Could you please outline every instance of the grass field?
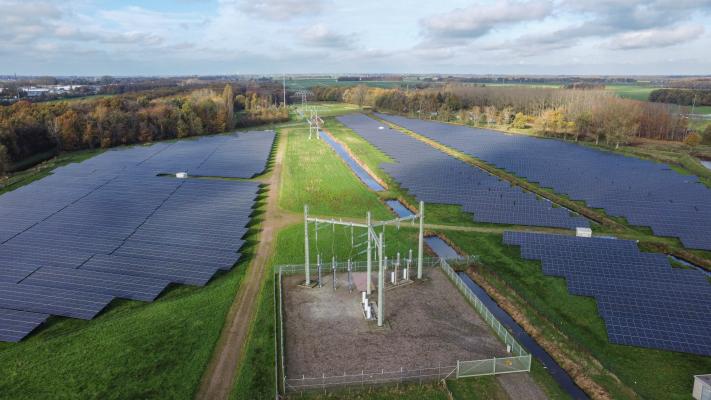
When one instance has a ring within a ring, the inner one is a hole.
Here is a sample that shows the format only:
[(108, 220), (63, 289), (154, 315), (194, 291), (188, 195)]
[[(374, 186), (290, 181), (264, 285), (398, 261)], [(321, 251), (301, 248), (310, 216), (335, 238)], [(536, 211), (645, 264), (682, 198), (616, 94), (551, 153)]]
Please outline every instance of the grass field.
[(606, 85), (606, 89), (612, 90), (616, 94), (620, 97), (643, 101), (647, 101), (651, 92), (658, 88), (647, 86), (635, 85), (629, 84), (631, 85)]
[(305, 109), (299, 105), (295, 106), (295, 112), (297, 113), (301, 111), (307, 116), (310, 109), (313, 109), (317, 111), (319, 116), (322, 117), (336, 116), (359, 111), (362, 108), (354, 104), (325, 102), (309, 102)]
[(286, 81), (286, 87), (293, 90), (304, 89), (319, 86), (343, 86), (343, 87), (360, 85), (363, 84), (371, 87), (390, 88), (405, 87), (409, 84), (412, 85), (424, 82), (414, 81), (338, 81), (337, 79), (325, 78), (320, 79), (291, 79)]

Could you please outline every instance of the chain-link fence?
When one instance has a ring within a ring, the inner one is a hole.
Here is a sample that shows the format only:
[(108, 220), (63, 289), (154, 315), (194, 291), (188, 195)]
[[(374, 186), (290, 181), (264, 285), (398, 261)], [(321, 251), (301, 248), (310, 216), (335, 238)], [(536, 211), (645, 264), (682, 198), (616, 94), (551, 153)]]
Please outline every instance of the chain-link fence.
[(473, 306), (486, 322), (487, 322), (497, 335), (506, 345), (511, 346), (510, 352), (517, 356), (530, 356), (520, 344), (515, 339), (509, 332), (496, 318), (473, 292), (469, 289), (465, 283), (444, 259), (440, 259), (440, 264), (441, 268), (465, 297)]
[(320, 377), (311, 377), (291, 378), (285, 379), (285, 387), (287, 392), (297, 392), (317, 389), (324, 390), (341, 387), (373, 386), (383, 384), (414, 382), (423, 382), (436, 381), (456, 376), (457, 366), (441, 366), (429, 368), (413, 369), (407, 370), (402, 368), (398, 370), (391, 371), (363, 372), (356, 374), (330, 375), (328, 376), (324, 374)]
[[(287, 378), (285, 367), (285, 358), (283, 320), (282, 275), (303, 274), (305, 270), (305, 265), (282, 265), (276, 267), (277, 280), (276, 295), (279, 308), (279, 322), (275, 328), (279, 337), (277, 350), (279, 354), (277, 369), (282, 376), (277, 386), (277, 399), (280, 393), (289, 393), (313, 390), (324, 390), (345, 387), (371, 386), (404, 382), (420, 382), (469, 377), (531, 371), (531, 356), (525, 350), (467, 286), (446, 260), (435, 257), (423, 259), (423, 267), (432, 269), (438, 267), (443, 271), (507, 347), (514, 356), (481, 360), (457, 361), (456, 365), (413, 369), (401, 369), (393, 371), (362, 372), (358, 374), (329, 375), (323, 374), (319, 377), (295, 377)], [(351, 262), (351, 272), (367, 270), (366, 262)], [(348, 271), (348, 262), (338, 262), (335, 269), (339, 272)], [(327, 269), (332, 269), (333, 265), (329, 263)]]

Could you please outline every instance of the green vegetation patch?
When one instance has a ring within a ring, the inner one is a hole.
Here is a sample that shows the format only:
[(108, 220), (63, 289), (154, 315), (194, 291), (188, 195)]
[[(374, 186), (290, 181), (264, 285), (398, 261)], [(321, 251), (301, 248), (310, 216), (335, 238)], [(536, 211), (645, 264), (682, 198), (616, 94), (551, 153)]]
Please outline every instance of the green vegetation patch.
[(370, 210), (376, 219), (390, 218), (392, 215), (374, 192), (368, 191), (363, 184), (347, 166), (344, 162), (326, 142), (313, 138), (308, 140), (308, 127), (289, 128), (279, 201), (280, 208), (297, 213), (303, 213), (303, 205), (308, 203), (310, 214), (343, 217), (365, 218), (365, 213)]

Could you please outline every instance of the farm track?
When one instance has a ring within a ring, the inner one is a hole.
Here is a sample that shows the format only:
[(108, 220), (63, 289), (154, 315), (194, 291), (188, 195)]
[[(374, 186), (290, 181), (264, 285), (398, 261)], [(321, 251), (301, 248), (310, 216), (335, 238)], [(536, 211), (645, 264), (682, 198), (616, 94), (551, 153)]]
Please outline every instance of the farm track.
[(282, 212), (278, 206), (278, 200), (281, 182), (282, 165), (286, 148), (287, 131), (283, 130), (280, 135), (273, 170), (265, 182), (269, 187), (265, 212), (259, 236), (259, 242), (253, 259), (247, 268), (246, 274), (238, 290), (225, 322), (221, 335), (198, 391), (196, 395), (196, 399), (214, 400), (219, 399), (228, 399), (232, 390), (236, 376), (236, 372), (240, 363), (256, 311), (261, 287), (269, 267), (268, 263), (272, 253), (276, 232), (286, 226), (301, 221), (299, 215)]

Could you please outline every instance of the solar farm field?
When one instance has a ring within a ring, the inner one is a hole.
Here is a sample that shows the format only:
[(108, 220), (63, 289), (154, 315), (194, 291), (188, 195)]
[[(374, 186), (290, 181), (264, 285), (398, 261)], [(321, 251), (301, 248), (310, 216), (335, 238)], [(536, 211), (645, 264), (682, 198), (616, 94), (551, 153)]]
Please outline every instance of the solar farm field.
[(378, 115), (387, 120), (452, 148), (456, 149), (546, 188), (550, 188), (575, 200), (583, 200), (589, 207), (604, 209), (608, 215), (623, 217), (633, 226), (650, 226), (654, 234), (659, 236), (678, 237), (686, 248), (711, 250), (711, 210), (708, 206), (711, 202), (711, 190), (704, 186), (697, 177), (680, 174), (664, 164), (614, 154), (559, 141), (514, 135), (506, 135), (492, 131), (429, 121), (416, 120), (397, 116)]
[(584, 218), (571, 215), (567, 209), (554, 207), (549, 203), (528, 192), (513, 187), (508, 183), (437, 150), (411, 137), (393, 130), (384, 130), (379, 122), (363, 115), (349, 115), (337, 118), (340, 122), (352, 129), (394, 160), (397, 164), (382, 164), (380, 167), (398, 181), (401, 187), (407, 190), (419, 200), (429, 203), (462, 205), (464, 211), (471, 213), (476, 222), (565, 228), (585, 227), (589, 224)]
[[(257, 182), (178, 179), (157, 175), (185, 171), (195, 175), (249, 178), (264, 170), (274, 137), (274, 132), (256, 132), (230, 136), (221, 136), (110, 151), (78, 164), (72, 164), (56, 169), (53, 174), (0, 197), (0, 207), (4, 223), (0, 230), (0, 341), (19, 341), (52, 315), (92, 320), (115, 298), (152, 301), (171, 284), (205, 285), (219, 270), (230, 270), (239, 258), (239, 253), (259, 188)], [(225, 156), (237, 150), (243, 155), (235, 159)]]

